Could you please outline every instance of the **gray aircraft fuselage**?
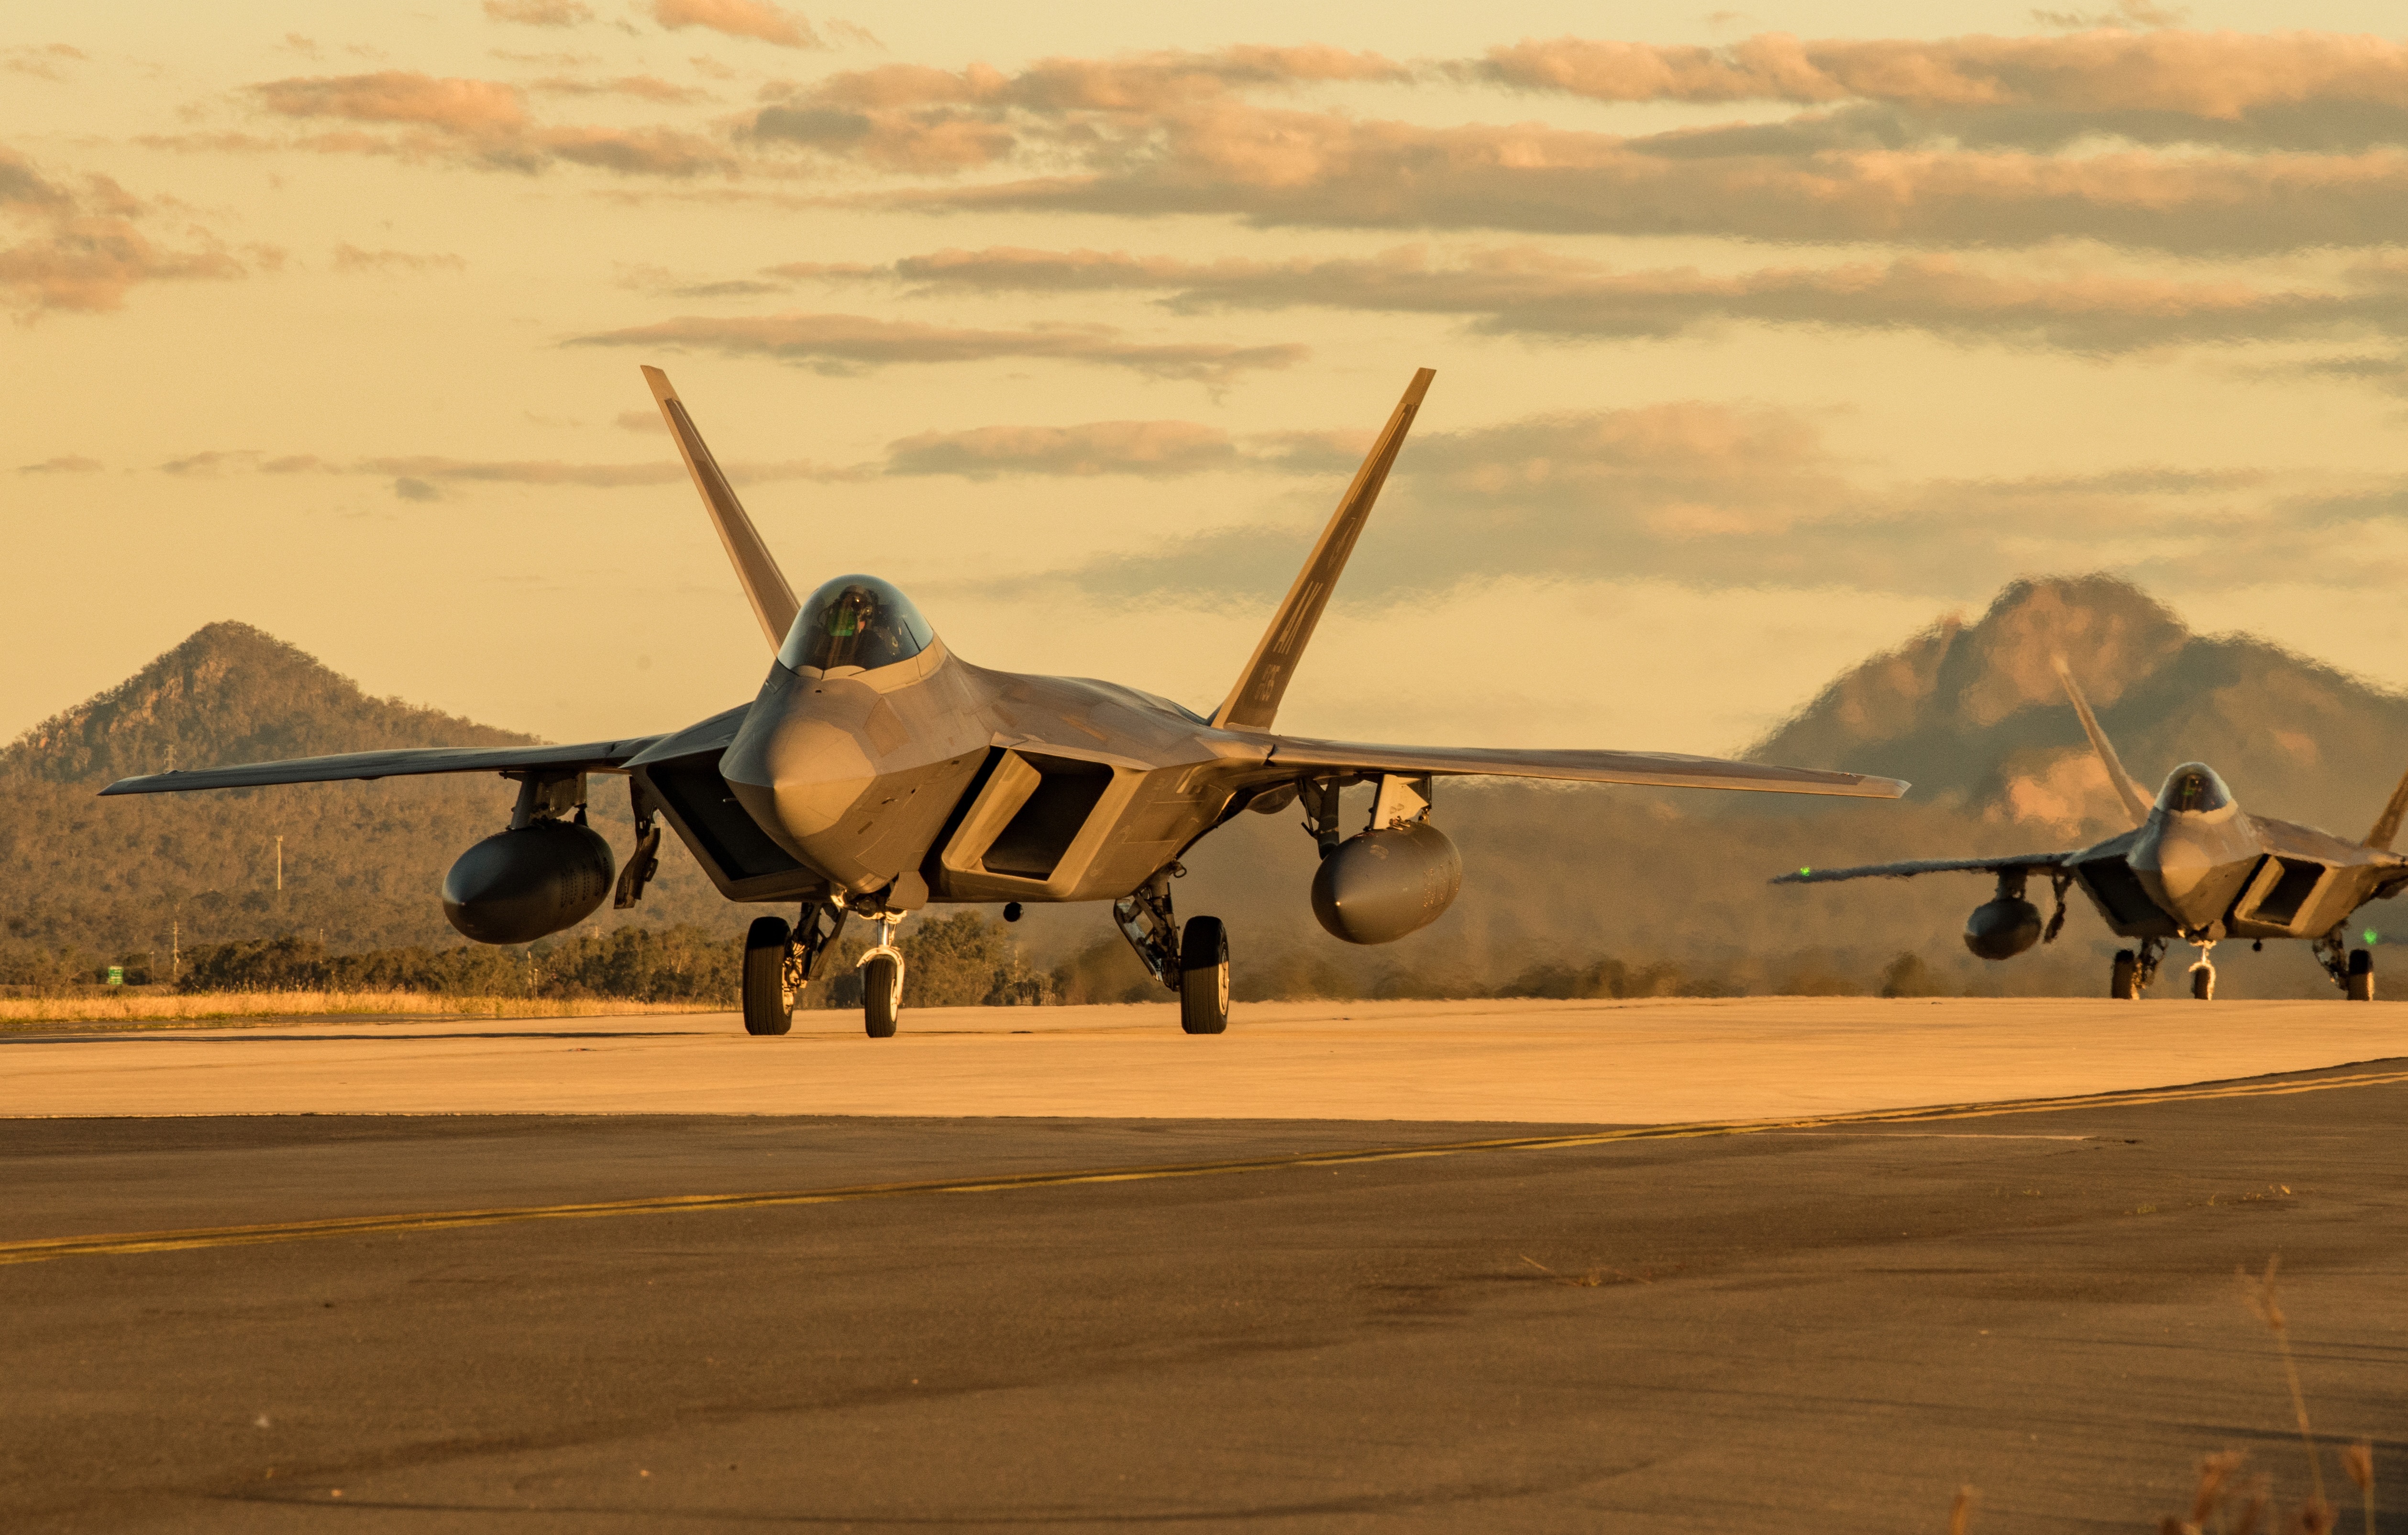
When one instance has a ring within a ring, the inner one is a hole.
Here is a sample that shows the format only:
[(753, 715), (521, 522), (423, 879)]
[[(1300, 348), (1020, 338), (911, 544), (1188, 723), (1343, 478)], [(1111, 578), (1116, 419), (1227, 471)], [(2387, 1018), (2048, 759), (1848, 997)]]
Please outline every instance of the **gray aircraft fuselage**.
[(2315, 938), (2334, 930), (2363, 904), (2390, 895), (2408, 880), (2408, 856), (2340, 839), (2320, 829), (2244, 812), (2217, 775), (2204, 764), (2191, 763), (2173, 768), (2143, 825), (2075, 854), (2065, 862), (2113, 930), (2123, 937), (2202, 940)]
[[(1117, 897), (1135, 888), (1226, 816), (1240, 795), (1283, 776), (1265, 768), (1272, 742), (1265, 737), (1217, 729), (1169, 701), (1110, 682), (996, 672), (953, 657), (939, 639), (910, 659), (870, 669), (798, 667), (777, 662), (715, 767), (745, 813), (796, 866), (775, 895), (803, 895), (819, 884), (846, 897), (866, 897), (920, 877), (929, 900), (1064, 902)], [(711, 871), (727, 893), (756, 900), (771, 895), (757, 866)], [(666, 742), (628, 766), (641, 776), (655, 756), (684, 756), (684, 743)], [(660, 798), (683, 831), (685, 816), (673, 787)]]

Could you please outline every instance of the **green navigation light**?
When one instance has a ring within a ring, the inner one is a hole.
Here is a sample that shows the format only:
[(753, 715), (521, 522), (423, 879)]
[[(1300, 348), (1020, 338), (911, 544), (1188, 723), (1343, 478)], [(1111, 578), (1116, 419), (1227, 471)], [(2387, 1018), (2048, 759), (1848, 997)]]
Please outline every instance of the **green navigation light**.
[(2362, 939), (2365, 943), (2371, 946), (2379, 943), (2381, 936), (2378, 931), (2371, 928), (2362, 932)]

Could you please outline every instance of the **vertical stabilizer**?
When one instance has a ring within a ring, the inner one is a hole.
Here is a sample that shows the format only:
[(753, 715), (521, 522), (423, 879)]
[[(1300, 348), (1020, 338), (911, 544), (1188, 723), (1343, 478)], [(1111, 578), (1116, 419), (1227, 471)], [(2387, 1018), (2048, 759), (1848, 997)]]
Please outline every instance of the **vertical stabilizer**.
[(1242, 730), (1268, 730), (1302, 653), (1359, 536), (1433, 378), (1434, 369), (1417, 369), (1387, 423), (1379, 436), (1237, 682), (1211, 723), (1219, 727)]
[(664, 415), (773, 652), (782, 646), (799, 606), (791, 589), (664, 372), (648, 365), (640, 369)]
[(2114, 748), (2099, 724), (2086, 697), (2062, 656), (2054, 656), (2052, 662), (2076, 710), (2084, 729), (2103, 766), (2108, 778), (2137, 826), (2146, 823), (2152, 802), (2128, 774)]
[(2408, 775), (2404, 775), (2364, 842), (2370, 848), (2388, 850), (2397, 836), (2404, 814), (2408, 814)]

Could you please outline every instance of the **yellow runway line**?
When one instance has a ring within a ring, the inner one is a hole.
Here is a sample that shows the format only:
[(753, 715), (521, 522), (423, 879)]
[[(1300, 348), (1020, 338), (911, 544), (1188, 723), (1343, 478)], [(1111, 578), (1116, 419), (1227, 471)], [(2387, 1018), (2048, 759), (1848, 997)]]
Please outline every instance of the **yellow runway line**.
[(1211, 1176), (1301, 1168), (1335, 1167), (1500, 1152), (1565, 1149), (1614, 1143), (1930, 1122), (2161, 1103), (2290, 1096), (2329, 1090), (2408, 1083), (2408, 1069), (2351, 1075), (2142, 1089), (2063, 1097), (1870, 1111), (1802, 1118), (1696, 1123), (1406, 1146), (1310, 1153), (1227, 1161), (996, 1175), (963, 1179), (853, 1185), (814, 1190), (655, 1197), (592, 1202), (351, 1217), (142, 1233), (30, 1240), (0, 1244), (0, 1266), (67, 1257), (123, 1255), (263, 1244), (334, 1237), (438, 1230), (527, 1222), (837, 1203), (931, 1195), (996, 1193), (1011, 1190)]

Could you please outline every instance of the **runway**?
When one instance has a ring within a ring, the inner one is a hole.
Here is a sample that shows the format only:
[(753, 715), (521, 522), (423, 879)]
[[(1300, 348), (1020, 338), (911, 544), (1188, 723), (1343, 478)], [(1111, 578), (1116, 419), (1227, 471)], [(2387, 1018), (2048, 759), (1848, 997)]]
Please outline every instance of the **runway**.
[[(1810, 1530), (1942, 1528), (1959, 1484), (1983, 1489), (1974, 1529), (2144, 1528), (2186, 1503), (2198, 1455), (2241, 1445), (2294, 1497), (2306, 1476), (2279, 1360), (2231, 1277), (2277, 1252), (2305, 1393), (2321, 1434), (2372, 1438), (2383, 1476), (2408, 1459), (2408, 1049), (2379, 1055), (2382, 1009), (2108, 1008), (2134, 1026), (2190, 1023), (2191, 1052), (2344, 1054), (2361, 1065), (2114, 1086), (2129, 1040), (2069, 1054), (2055, 1003), (1981, 1047), (1944, 1017), (1862, 1004), (1723, 1010), (1721, 1026), (1799, 1054), (1722, 1068), (1720, 1108), (1765, 1103), (1806, 1058), (1841, 1063), (1810, 1113), (1625, 1118), (1128, 1117), (1092, 1111), (1175, 1056), (1111, 1033), (925, 1037), (916, 1056), (834, 1032), (779, 1041), (626, 1026), (610, 1080), (652, 1074), (691, 1094), (673, 1053), (802, 1062), (950, 1060), (934, 1093), (968, 1095), (984, 1062), (991, 1102), (1033, 1102), (1045, 1062), (1084, 1042), (1111, 1058), (1071, 1084), (1098, 1096), (1082, 1114), (314, 1113), (19, 1117), (0, 1122), (0, 1305), (10, 1318), (9, 1389), (0, 1396), (0, 1523), (36, 1529), (728, 1529), (767, 1528)], [(431, 1093), (444, 1045), (468, 1047), (447, 1080), (472, 1099), (485, 1061), (518, 1093), (579, 1091), (573, 1022), (493, 1040), (315, 1026), (0, 1045), (13, 1102), (56, 1106), (125, 1070), (127, 1097), (189, 1105), (243, 1091), (241, 1062), (283, 1056), (250, 1088), (266, 1097), (366, 1082)], [(1908, 1088), (1899, 1058), (1991, 1083), (2079, 1080), (2083, 1101), (1864, 1100)], [(1620, 1072), (1668, 1069), (1695, 1008), (1605, 1011)], [(1278, 1051), (1299, 1096), (1335, 1092), (1348, 1067), (1326, 1016)], [(1458, 1014), (1417, 1040), (1432, 1069), (1474, 1073), (1484, 1056)], [(1533, 1009), (1522, 1063), (1575, 1061), (1563, 1014)], [(1450, 1088), (1471, 1097), (1512, 1085), (1499, 1074)], [(2408, 1528), (2396, 1476), (2382, 1528)]]
[(2000, 1098), (2052, 1097), (2307, 1069), (2408, 1054), (2408, 1009), (2321, 1002), (1758, 998), (1723, 1001), (1301, 1003), (1240, 1005), (1226, 1036), (1183, 1037), (1169, 1005), (907, 1011), (897, 1039), (866, 1040), (854, 1014), (803, 1011), (786, 1038), (750, 1039), (731, 1014), (552, 1020), (287, 1025), (116, 1033), (0, 1036), (0, 1115), (303, 1113), (693, 1113), (1328, 1119), (1614, 1124), (1787, 1117)]

